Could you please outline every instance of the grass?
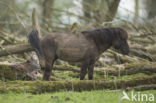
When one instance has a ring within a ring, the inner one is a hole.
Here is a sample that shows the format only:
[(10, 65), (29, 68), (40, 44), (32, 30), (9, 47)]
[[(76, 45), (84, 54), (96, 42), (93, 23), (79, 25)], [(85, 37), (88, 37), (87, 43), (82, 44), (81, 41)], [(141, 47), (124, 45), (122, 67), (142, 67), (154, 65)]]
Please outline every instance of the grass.
[[(143, 101), (145, 102), (134, 101), (124, 100), (121, 102), (120, 101), (121, 97), (123, 96), (122, 91), (108, 91), (101, 90), (97, 91), (92, 91), (74, 92), (62, 92), (50, 93), (40, 94), (34, 95), (26, 93), (16, 94), (14, 93), (0, 94), (0, 103), (151, 103), (155, 103), (156, 101), (156, 90), (152, 90), (140, 92), (140, 94), (153, 94), (155, 97), (153, 102)], [(131, 90), (129, 93), (128, 91), (128, 96), (132, 95), (131, 94)], [(134, 93), (137, 93), (135, 90)]]

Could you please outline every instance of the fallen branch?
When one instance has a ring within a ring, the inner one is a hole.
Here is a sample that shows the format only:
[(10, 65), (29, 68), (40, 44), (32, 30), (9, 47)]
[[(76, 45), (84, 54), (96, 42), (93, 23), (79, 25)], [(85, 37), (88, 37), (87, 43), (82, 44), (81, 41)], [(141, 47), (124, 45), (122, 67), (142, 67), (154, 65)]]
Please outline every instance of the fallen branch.
[(8, 46), (4, 48), (3, 47), (1, 51), (0, 49), (0, 57), (9, 55), (22, 53), (26, 52), (33, 51), (33, 48), (28, 44), (20, 44), (22, 45), (17, 44), (19, 45)]
[(145, 59), (150, 61), (154, 61), (154, 58), (152, 58), (152, 55), (147, 52), (145, 52), (141, 50), (135, 49), (131, 49), (131, 55), (132, 55)]
[[(156, 73), (156, 65), (155, 67), (156, 63), (156, 62), (151, 63), (145, 62), (140, 62), (138, 63), (132, 63), (125, 65), (124, 69), (120, 69), (120, 68), (116, 70), (112, 70), (112, 72), (110, 68), (110, 71), (108, 68), (108, 71), (106, 71), (109, 75), (118, 76), (126, 75), (130, 75), (140, 73), (151, 74)], [(99, 71), (98, 73), (100, 73)]]

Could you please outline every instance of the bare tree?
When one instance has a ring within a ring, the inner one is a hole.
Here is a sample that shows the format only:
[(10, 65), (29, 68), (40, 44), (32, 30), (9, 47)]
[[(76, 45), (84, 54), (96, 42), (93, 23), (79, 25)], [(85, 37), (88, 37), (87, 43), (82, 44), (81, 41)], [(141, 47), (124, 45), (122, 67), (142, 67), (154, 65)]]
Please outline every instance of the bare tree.
[(43, 3), (43, 22), (44, 26), (47, 31), (50, 31), (50, 29), (52, 21), (53, 10), (52, 7), (53, 9), (54, 0), (44, 0)]

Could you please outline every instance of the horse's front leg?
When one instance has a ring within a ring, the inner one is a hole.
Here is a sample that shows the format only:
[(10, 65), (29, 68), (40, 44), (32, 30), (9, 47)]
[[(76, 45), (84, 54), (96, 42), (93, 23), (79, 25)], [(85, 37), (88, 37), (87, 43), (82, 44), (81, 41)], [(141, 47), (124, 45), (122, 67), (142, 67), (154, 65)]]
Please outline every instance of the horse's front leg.
[(89, 65), (85, 64), (82, 64), (80, 74), (80, 80), (83, 80), (84, 79), (86, 74), (87, 74), (87, 66)]
[(90, 66), (89, 64), (88, 71), (88, 79), (91, 80), (93, 79), (94, 65), (95, 64), (91, 64)]

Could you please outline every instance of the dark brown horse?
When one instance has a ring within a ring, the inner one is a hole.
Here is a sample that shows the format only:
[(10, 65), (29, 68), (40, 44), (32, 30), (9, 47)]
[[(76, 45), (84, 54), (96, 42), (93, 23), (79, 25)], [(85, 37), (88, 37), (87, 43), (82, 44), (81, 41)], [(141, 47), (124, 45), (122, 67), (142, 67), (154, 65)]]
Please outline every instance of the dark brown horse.
[(103, 52), (112, 46), (113, 47), (118, 50), (123, 54), (128, 54), (129, 52), (129, 47), (127, 42), (128, 36), (126, 31), (120, 28), (103, 28), (105, 29), (101, 29), (89, 31), (84, 31), (79, 34), (56, 33), (50, 34), (40, 39), (39, 40), (38, 32), (35, 30), (31, 31), (29, 35), (29, 41), (33, 48), (35, 48), (37, 55), (38, 55), (41, 67), (44, 67), (44, 73), (43, 80), (49, 80), (49, 79), (54, 61), (59, 58), (59, 59), (70, 62), (81, 62), (82, 65), (81, 70), (80, 76), (80, 80), (84, 79), (87, 72), (88, 70), (88, 78), (90, 81), (93, 77), (93, 72), (95, 63)]

